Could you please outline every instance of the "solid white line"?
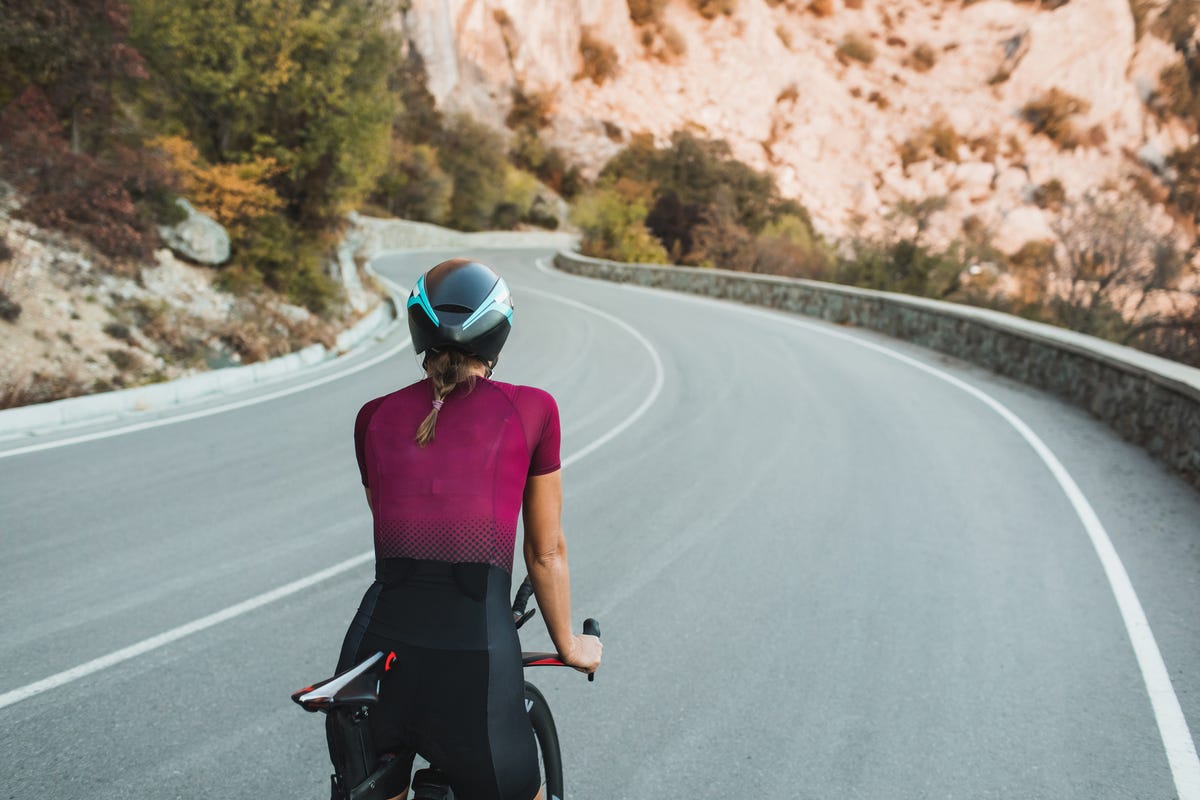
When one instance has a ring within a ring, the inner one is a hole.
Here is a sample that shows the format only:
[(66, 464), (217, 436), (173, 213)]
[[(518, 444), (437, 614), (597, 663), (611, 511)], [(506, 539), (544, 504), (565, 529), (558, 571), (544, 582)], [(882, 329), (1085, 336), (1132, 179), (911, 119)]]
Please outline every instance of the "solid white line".
[(711, 304), (802, 328), (869, 349), (918, 369), (967, 393), (998, 413), (1034, 450), (1058, 483), (1084, 527), (1105, 572), (1140, 668), (1171, 770), (1179, 800), (1200, 800), (1200, 758), (1164, 661), (1130, 578), (1107, 532), (1090, 503), (1062, 463), (1044, 442), (1025, 422), (998, 400), (979, 388), (941, 370), (887, 347), (821, 324), (731, 302), (643, 287), (624, 285), (629, 288), (704, 304)]
[[(216, 612), (54, 675), (0, 695), (0, 709), (64, 685), (154, 650), (193, 634), (243, 615), (258, 608), (289, 596), (368, 562), (375, 557), (372, 549), (320, 571)], [(637, 409), (603, 435), (563, 460), (563, 466), (577, 462), (625, 430), (643, 416), (662, 391), (664, 376), (661, 358), (651, 343), (631, 326), (604, 311), (570, 299), (554, 296), (558, 300), (612, 321), (633, 335), (647, 351), (655, 365), (656, 377), (650, 392)], [(380, 361), (409, 342), (401, 345), (374, 359), (366, 365), (356, 366), (355, 371)], [(316, 385), (343, 376), (339, 374), (311, 384)], [(525, 289), (543, 295), (549, 293)]]
[(623, 432), (640, 418), (658, 398), (665, 384), (665, 370), (660, 355), (646, 337), (626, 322), (609, 313), (583, 303), (540, 290), (524, 287), (521, 292), (553, 297), (558, 302), (582, 309), (611, 322), (625, 330), (639, 342), (649, 355), (653, 363), (655, 374), (653, 386), (637, 409), (623, 421), (600, 437), (562, 461), (563, 468), (585, 457)]
[(0, 459), (30, 453), (98, 440), (210, 416), (265, 402), (301, 392), (357, 373), (391, 357), (410, 344), (410, 339), (405, 339), (371, 359), (348, 368), (310, 381), (273, 392), (200, 410), (122, 426), (102, 431), (1, 451)]
[(375, 555), (373, 551), (364, 553), (318, 572), (219, 611), (41, 680), (0, 695), (0, 709), (141, 655), (291, 595), (367, 562)]

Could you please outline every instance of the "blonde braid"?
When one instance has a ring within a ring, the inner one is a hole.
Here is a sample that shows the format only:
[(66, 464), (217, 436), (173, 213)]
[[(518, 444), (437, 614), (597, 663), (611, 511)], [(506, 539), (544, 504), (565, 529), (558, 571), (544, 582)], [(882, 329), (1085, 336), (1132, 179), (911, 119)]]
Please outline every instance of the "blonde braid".
[(469, 389), (473, 389), (476, 377), (472, 368), (476, 359), (457, 350), (431, 351), (426, 357), (423, 365), (433, 387), (433, 407), (418, 428), (415, 439), (422, 448), (433, 440), (439, 412), (447, 396), (460, 383), (467, 383)]

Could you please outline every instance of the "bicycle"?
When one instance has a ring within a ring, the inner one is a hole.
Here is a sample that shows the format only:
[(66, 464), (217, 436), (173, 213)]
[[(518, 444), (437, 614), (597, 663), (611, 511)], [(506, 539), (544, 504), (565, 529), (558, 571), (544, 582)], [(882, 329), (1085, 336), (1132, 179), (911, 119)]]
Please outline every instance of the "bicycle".
[[(410, 786), (413, 800), (455, 800), (447, 778), (434, 763), (410, 776), (395, 768), (403, 761), (389, 754), (376, 754), (368, 723), (371, 711), (378, 703), (382, 677), (396, 657), (394, 652), (386, 654), (380, 651), (345, 671), (293, 693), (290, 698), (307, 711), (335, 715), (337, 736), (344, 756), (344, 773), (331, 775), (332, 796), (340, 800), (388, 800)], [(560, 800), (565, 796), (561, 755), (556, 727), (547, 700), (531, 682), (525, 681), (525, 704), (536, 739), (545, 800)], [(536, 614), (536, 609), (526, 610), (533, 589), (527, 576), (518, 589), (512, 607), (515, 625), (519, 629)], [(523, 668), (546, 666), (566, 667), (555, 652), (522, 652)], [(597, 620), (589, 618), (583, 624), (583, 634), (600, 636)], [(592, 682), (595, 677), (593, 672), (587, 679)]]

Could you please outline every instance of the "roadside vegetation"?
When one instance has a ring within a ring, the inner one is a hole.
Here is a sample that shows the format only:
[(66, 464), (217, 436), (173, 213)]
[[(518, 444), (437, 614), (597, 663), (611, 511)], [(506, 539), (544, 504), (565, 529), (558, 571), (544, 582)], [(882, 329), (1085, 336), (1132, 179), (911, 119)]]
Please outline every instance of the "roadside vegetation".
[[(637, 137), (604, 166), (596, 183), (581, 195), (571, 218), (582, 230), (582, 251), (592, 256), (636, 263), (670, 263), (814, 279), (983, 306), (1092, 334), (1200, 367), (1200, 312), (1193, 296), (1177, 291), (1185, 256), (1155, 230), (1148, 203), (1137, 195), (1113, 190), (1068, 199), (1059, 181), (1049, 181), (1035, 192), (1037, 204), (1054, 205), (1061, 213), (1054, 241), (1033, 242), (1011, 256), (992, 247), (989, 230), (975, 217), (965, 219), (960, 235), (948, 243), (934, 243), (928, 234), (934, 217), (947, 209), (945, 196), (899, 203), (882, 222), (833, 244), (816, 233), (806, 208), (780, 196), (774, 180), (733, 158), (725, 142), (701, 140), (686, 132), (678, 132), (661, 148), (646, 137)], [(936, 150), (939, 136), (933, 135), (919, 149)]]

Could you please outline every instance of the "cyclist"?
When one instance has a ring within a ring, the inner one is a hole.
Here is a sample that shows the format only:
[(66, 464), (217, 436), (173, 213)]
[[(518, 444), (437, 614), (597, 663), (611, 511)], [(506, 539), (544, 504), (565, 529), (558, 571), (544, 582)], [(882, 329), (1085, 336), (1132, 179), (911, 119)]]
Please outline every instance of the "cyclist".
[[(560, 430), (556, 403), (546, 391), (489, 379), (510, 330), (513, 305), (507, 285), (489, 266), (456, 258), (439, 264), (420, 277), (406, 304), (413, 347), (422, 356), (425, 379), (365, 404), (356, 418), (354, 439), (362, 480), (374, 519), (376, 576), (346, 634), (338, 665), (339, 673), (378, 651), (391, 654), (380, 691), (381, 705), (369, 721), (377, 750), (408, 760), (400, 770), (406, 782), (417, 751), (445, 772), (459, 800), (530, 800), (541, 797), (534, 736), (526, 714), (520, 648), (510, 607), (512, 564), (518, 513), (524, 513), (523, 556), (548, 632), (563, 662), (587, 673), (597, 669), (602, 655), (599, 638), (571, 634), (568, 568), (561, 516)], [(336, 735), (330, 730), (330, 749), (336, 772), (341, 772)]]

